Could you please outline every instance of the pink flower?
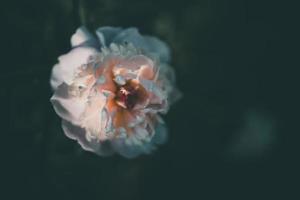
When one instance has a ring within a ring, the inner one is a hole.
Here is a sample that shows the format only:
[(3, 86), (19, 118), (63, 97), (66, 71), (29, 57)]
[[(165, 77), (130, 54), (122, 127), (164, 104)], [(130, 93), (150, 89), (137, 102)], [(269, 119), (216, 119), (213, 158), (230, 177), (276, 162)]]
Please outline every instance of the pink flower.
[(53, 68), (50, 82), (54, 92), (51, 101), (56, 112), (62, 119), (62, 128), (68, 137), (77, 141), (85, 150), (94, 152), (100, 155), (110, 155), (116, 152), (130, 159), (144, 153), (150, 153), (156, 146), (165, 142), (167, 138), (167, 131), (164, 123), (160, 115), (167, 112), (171, 103), (179, 97), (179, 93), (175, 86), (175, 79), (173, 69), (166, 63), (170, 60), (169, 50), (165, 43), (156, 38), (147, 36), (141, 36), (135, 28), (124, 29), (111, 27), (102, 27), (96, 30), (96, 38), (83, 27), (80, 27), (71, 38), (72, 50), (68, 53), (59, 57), (59, 61)]

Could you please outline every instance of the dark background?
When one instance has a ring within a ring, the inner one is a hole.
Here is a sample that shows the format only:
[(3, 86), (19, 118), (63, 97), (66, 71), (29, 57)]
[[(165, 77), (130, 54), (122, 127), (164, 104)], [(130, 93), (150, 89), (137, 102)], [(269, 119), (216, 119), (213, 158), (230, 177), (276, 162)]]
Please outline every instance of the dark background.
[[(299, 76), (298, 69), (299, 47), (296, 43), (298, 35), (299, 19), (297, 15), (299, 6), (293, 5), (286, 1), (246, 0), (233, 1), (211, 0), (188, 1), (104, 0), (75, 1), (69, 0), (30, 0), (2, 2), (1, 13), (4, 22), (1, 28), (2, 39), (1, 86), (1, 96), (3, 119), (1, 147), (4, 154), (1, 160), (2, 176), (1, 199), (120, 199), (124, 200), (181, 199), (297, 199), (299, 187), (299, 115), (296, 111), (298, 100), (294, 97), (300, 91), (296, 81)], [(82, 150), (77, 143), (65, 137), (60, 126), (60, 119), (55, 113), (49, 101), (52, 94), (49, 84), (51, 68), (57, 61), (58, 56), (70, 50), (70, 37), (81, 24), (86, 25), (91, 31), (100, 26), (137, 27), (141, 33), (159, 37), (168, 43), (172, 51), (172, 65), (176, 69), (178, 86), (183, 93), (183, 97), (164, 118), (168, 124), (170, 136), (168, 143), (162, 146), (152, 155), (130, 160), (117, 156), (103, 158)]]

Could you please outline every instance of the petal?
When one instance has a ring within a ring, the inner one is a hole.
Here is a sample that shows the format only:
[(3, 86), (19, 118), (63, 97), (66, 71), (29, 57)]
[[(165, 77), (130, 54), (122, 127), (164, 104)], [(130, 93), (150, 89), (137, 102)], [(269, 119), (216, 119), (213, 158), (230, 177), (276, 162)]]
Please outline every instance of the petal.
[[(155, 150), (157, 145), (159, 145), (164, 144), (167, 140), (168, 136), (166, 127), (165, 127), (164, 123), (160, 122), (158, 122), (155, 128), (155, 135), (151, 138), (147, 130), (138, 126), (138, 127), (135, 128), (135, 136), (130, 138), (132, 140), (128, 143), (129, 142), (123, 142), (117, 143), (117, 147), (115, 143), (113, 147), (113, 148), (123, 156), (129, 158), (133, 158), (138, 156), (142, 154), (149, 154)], [(140, 142), (144, 140), (144, 143)], [(149, 142), (146, 141), (148, 140)]]
[(122, 29), (118, 27), (114, 27), (104, 26), (105, 27), (101, 27), (96, 30), (96, 33), (100, 41), (101, 46), (109, 46), (110, 44), (113, 40), (116, 35), (122, 31)]
[(138, 81), (146, 90), (148, 92), (149, 96), (150, 103), (157, 104), (161, 104), (163, 100), (165, 100), (167, 97), (165, 93), (157, 84), (152, 81), (147, 80), (140, 77)]
[(51, 76), (50, 83), (53, 89), (56, 90), (58, 86), (64, 82), (68, 84), (71, 84), (74, 78), (74, 76), (76, 69), (80, 67), (82, 65), (87, 63), (89, 57), (97, 52), (94, 48), (83, 47), (79, 47), (72, 50), (68, 53), (64, 55), (63, 55), (58, 58), (59, 62), (53, 67)]
[(159, 39), (151, 36), (144, 36), (145, 40), (147, 41), (148, 47), (150, 52), (154, 52), (159, 55), (161, 63), (162, 62), (169, 62), (170, 60), (170, 50), (167, 44)]
[(158, 135), (154, 141), (154, 138), (143, 125), (139, 125), (135, 127), (134, 128), (134, 133), (127, 138), (117, 139), (112, 141), (112, 145), (113, 149), (121, 155), (127, 158), (133, 158), (138, 156), (142, 154), (149, 154), (154, 150), (155, 150), (157, 144), (161, 144), (166, 141), (166, 129), (161, 128), (157, 129), (159, 131)]
[(80, 123), (82, 128), (83, 126), (88, 132), (92, 136), (101, 140), (103, 140), (107, 139), (104, 130), (107, 119), (108, 116), (102, 114), (102, 112), (105, 106), (107, 99), (103, 94), (97, 92), (94, 96), (90, 96), (88, 102), (82, 115), (80, 118)]
[(111, 92), (115, 92), (116, 88), (115, 84), (114, 83), (112, 70), (116, 62), (118, 62), (117, 60), (112, 58), (113, 59), (108, 59), (103, 61), (103, 63), (97, 68), (95, 73), (98, 79), (97, 82), (97, 88), (99, 92), (102, 92), (104, 90), (110, 91)]
[(117, 44), (131, 43), (137, 48), (143, 49), (143, 50), (147, 52), (158, 56), (161, 62), (168, 62), (170, 58), (170, 53), (169, 49), (165, 43), (158, 39), (153, 37), (147, 36), (142, 36), (138, 31), (136, 28), (128, 28), (121, 32), (116, 36), (112, 42), (116, 43)]
[(156, 126), (155, 127), (155, 135), (153, 137), (151, 142), (155, 144), (159, 144), (160, 145), (165, 143), (168, 139), (168, 133), (167, 128), (162, 120), (159, 116), (156, 117), (158, 117), (160, 122), (157, 122)]
[(172, 84), (176, 82), (176, 79), (174, 69), (170, 66), (166, 64), (160, 64), (159, 79), (165, 79), (165, 78), (169, 80)]
[(142, 65), (138, 73), (138, 77), (142, 77), (141, 78), (149, 80), (154, 79), (154, 74), (155, 76), (154, 72), (153, 67), (151, 67), (148, 65)]
[(168, 100), (170, 104), (172, 104), (177, 101), (182, 97), (182, 93), (176, 88), (175, 82), (176, 82), (175, 78), (175, 74), (174, 70), (171, 66), (163, 64), (160, 68), (158, 80), (157, 82), (160, 87), (166, 92), (168, 96)]
[(123, 60), (119, 63), (117, 67), (123, 67), (132, 70), (137, 70), (141, 68), (143, 66), (147, 66), (151, 68), (155, 67), (154, 66), (154, 64), (152, 60), (147, 57), (143, 55), (136, 55), (134, 56), (133, 56), (128, 59)]
[(143, 153), (144, 153), (144, 146), (140, 144), (137, 144), (137, 142), (140, 142), (133, 136), (129, 137), (131, 138), (120, 139), (116, 139), (111, 141), (111, 142), (113, 149), (121, 155), (127, 158), (134, 158), (138, 156)]
[(69, 86), (64, 83), (59, 86), (50, 100), (57, 114), (63, 119), (71, 122), (74, 124), (78, 124), (81, 115), (85, 109), (86, 104), (86, 100), (85, 98), (81, 98), (70, 95), (69, 90)]
[(99, 45), (95, 37), (83, 26), (79, 28), (78, 28), (74, 34), (72, 35), (71, 39), (71, 43), (72, 47), (82, 46), (86, 46), (99, 47)]
[(114, 76), (118, 76), (119, 75), (126, 80), (135, 79), (139, 77), (149, 80), (154, 79), (156, 69), (154, 64), (152, 60), (143, 55), (138, 55), (131, 57), (132, 58), (122, 60), (119, 64), (114, 67), (113, 70)]
[(63, 120), (62, 122), (62, 126), (63, 130), (67, 137), (68, 137), (74, 140), (77, 140), (78, 142), (84, 150), (94, 152), (99, 155), (104, 156), (112, 155), (113, 154), (113, 150), (110, 145), (109, 142), (98, 142), (97, 140), (93, 139), (90, 141), (87, 140), (85, 134), (86, 136), (86, 132), (84, 129), (74, 125), (71, 123), (67, 121)]

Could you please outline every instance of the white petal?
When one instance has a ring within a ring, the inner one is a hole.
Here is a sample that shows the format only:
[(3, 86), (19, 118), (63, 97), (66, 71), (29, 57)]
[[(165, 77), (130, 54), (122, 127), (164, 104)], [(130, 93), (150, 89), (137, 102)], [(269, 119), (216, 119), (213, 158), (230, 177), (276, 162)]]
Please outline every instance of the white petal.
[(131, 43), (136, 47), (141, 48), (145, 46), (145, 41), (143, 37), (138, 31), (136, 28), (129, 28), (122, 31), (114, 38), (113, 42), (119, 44)]
[(147, 57), (143, 55), (136, 55), (131, 57), (127, 60), (124, 60), (121, 64), (120, 62), (120, 66), (122, 66), (132, 70), (139, 70), (142, 66), (146, 66), (152, 69), (153, 67), (154, 69), (154, 64), (152, 60)]
[(137, 139), (138, 138), (139, 140), (143, 140), (144, 141), (148, 136), (149, 138), (149, 134), (146, 129), (142, 128), (139, 126), (138, 125), (135, 129), (135, 134)]
[(97, 42), (94, 36), (84, 27), (81, 27), (76, 30), (76, 32), (72, 35), (71, 39), (71, 43), (72, 47), (85, 45), (90, 46), (95, 46)]
[(124, 138), (119, 139), (115, 139), (111, 141), (111, 142), (113, 149), (121, 155), (127, 158), (132, 158), (136, 157), (141, 154), (143, 153), (143, 149), (141, 145), (135, 145), (133, 141), (132, 140), (131, 142), (132, 138)]
[(145, 51), (152, 54), (157, 55), (162, 62), (168, 62), (170, 58), (170, 53), (169, 49), (165, 43), (158, 39), (154, 37), (146, 36), (142, 36), (138, 31), (136, 28), (128, 28), (119, 33), (114, 39), (113, 42), (118, 44), (131, 43), (137, 48), (143, 49)]
[(140, 136), (147, 134), (146, 130), (141, 128), (139, 129), (137, 134), (139, 135), (138, 137), (132, 136), (131, 138), (123, 139), (116, 140), (112, 141), (112, 146), (116, 152), (117, 152), (121, 155), (127, 158), (134, 158), (142, 154), (150, 154), (154, 150), (156, 149), (156, 145), (160, 145), (166, 142), (168, 137), (167, 136), (167, 130), (163, 123), (158, 123), (156, 127), (156, 132), (152, 139), (148, 142), (144, 142), (141, 146), (141, 140)]
[(133, 158), (138, 156), (142, 154), (147, 154), (151, 153), (154, 148), (155, 150), (155, 144), (161, 144), (159, 143), (153, 143), (149, 134), (148, 131), (141, 126), (137, 126), (134, 130), (134, 134), (127, 138), (117, 139), (112, 141), (111, 140), (113, 149), (121, 155), (127, 158)]
[(123, 79), (127, 80), (131, 79), (135, 79), (139, 76), (141, 78), (147, 79), (149, 80), (154, 78), (155, 74), (155, 66), (152, 60), (143, 55), (135, 55), (128, 59), (125, 59), (113, 68), (113, 72), (115, 77), (118, 77), (119, 74)]
[(78, 124), (81, 115), (85, 109), (86, 104), (86, 100), (83, 98), (76, 97), (69, 94), (68, 85), (64, 83), (57, 88), (57, 89), (51, 99), (51, 102), (57, 114), (62, 118), (73, 123), (74, 124)]
[(86, 133), (84, 129), (74, 125), (71, 123), (64, 120), (62, 122), (62, 126), (63, 130), (67, 137), (68, 137), (74, 140), (77, 140), (83, 149), (88, 151), (95, 152), (96, 154), (104, 156), (111, 155), (113, 154), (113, 150), (110, 145), (109, 142), (98, 142), (97, 140), (93, 139), (90, 141), (89, 142), (86, 138)]
[(83, 47), (79, 47), (72, 50), (68, 53), (64, 55), (63, 55), (58, 58), (59, 62), (53, 67), (50, 82), (53, 89), (56, 90), (58, 86), (64, 82), (68, 84), (71, 84), (74, 78), (75, 72), (77, 68), (84, 64), (86, 64), (89, 57), (97, 52), (94, 48)]
[[(151, 142), (155, 144), (164, 144), (168, 139), (168, 133), (167, 128), (164, 123), (158, 122), (157, 123), (155, 127), (155, 135), (153, 137)], [(162, 119), (160, 118), (159, 120), (161, 121)]]
[(150, 36), (144, 36), (145, 40), (147, 41), (148, 47), (150, 52), (154, 52), (154, 53), (159, 55), (161, 63), (162, 62), (169, 62), (170, 60), (170, 50), (166, 43), (157, 38)]
[(152, 81), (147, 80), (139, 77), (139, 82), (147, 91), (150, 96), (150, 103), (154, 103), (159, 104), (164, 100), (167, 98), (167, 97), (164, 91), (157, 85)]
[(89, 99), (84, 111), (84, 113), (80, 117), (80, 121), (81, 127), (83, 127), (88, 131), (90, 135), (101, 140), (103, 140), (107, 139), (104, 130), (105, 126), (104, 126), (107, 122), (109, 116), (104, 116), (102, 112), (106, 103), (107, 98), (102, 94), (98, 93), (93, 96), (89, 97)]
[(167, 79), (171, 82), (170, 83), (174, 84), (176, 81), (175, 73), (173, 68), (170, 66), (166, 64), (160, 64), (159, 79)]
[(106, 27), (101, 27), (96, 30), (96, 33), (100, 41), (101, 46), (109, 46), (112, 41), (116, 35), (122, 31), (122, 29), (118, 27), (112, 27), (104, 26)]
[(182, 93), (176, 88), (175, 82), (176, 82), (175, 78), (175, 74), (174, 70), (171, 66), (164, 64), (162, 65), (160, 65), (160, 71), (158, 79), (158, 81), (165, 92), (167, 93), (168, 97), (169, 104), (172, 104), (177, 101), (182, 97)]

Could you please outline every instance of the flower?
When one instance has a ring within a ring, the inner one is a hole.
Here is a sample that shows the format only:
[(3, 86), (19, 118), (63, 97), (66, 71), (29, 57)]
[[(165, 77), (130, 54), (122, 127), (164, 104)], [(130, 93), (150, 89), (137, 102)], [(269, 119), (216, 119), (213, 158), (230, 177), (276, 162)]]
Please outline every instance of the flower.
[(169, 107), (180, 95), (175, 86), (175, 77), (172, 68), (167, 64), (170, 59), (170, 51), (165, 43), (154, 37), (140, 35), (136, 28), (123, 29), (114, 27), (101, 27), (96, 30), (96, 36), (92, 35), (85, 27), (80, 27), (71, 38), (72, 50), (66, 54), (59, 57), (58, 62), (53, 68), (50, 83), (54, 92), (51, 101), (56, 112), (62, 119), (62, 127), (65, 134), (70, 138), (76, 140), (85, 150), (94, 152), (99, 155), (111, 155), (116, 152), (128, 158), (132, 158), (144, 153), (149, 154), (157, 145), (165, 143), (167, 137), (167, 130), (163, 120), (160, 116), (168, 111)]

